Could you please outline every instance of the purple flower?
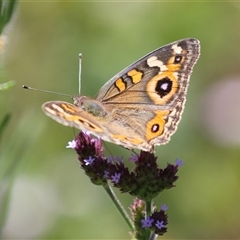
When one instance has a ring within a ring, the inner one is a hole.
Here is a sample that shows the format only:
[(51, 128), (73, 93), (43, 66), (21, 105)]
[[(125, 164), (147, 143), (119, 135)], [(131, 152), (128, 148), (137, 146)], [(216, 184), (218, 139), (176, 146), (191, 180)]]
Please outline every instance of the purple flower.
[(137, 162), (139, 158), (139, 154), (132, 154), (129, 159), (131, 161), (135, 163)]
[(162, 206), (161, 204), (161, 209), (162, 211), (166, 211), (168, 208), (164, 203)]
[(95, 145), (95, 149), (96, 148), (98, 152), (103, 152), (102, 141), (99, 137), (97, 138), (92, 138), (90, 142)]
[(104, 176), (102, 177), (106, 178), (109, 178), (109, 171), (105, 170), (104, 171)]
[(117, 184), (119, 182), (121, 175), (121, 173), (115, 173), (115, 174), (111, 176), (111, 178), (112, 182)]
[(101, 157), (103, 156), (103, 149), (101, 139), (97, 138), (95, 138), (92, 136), (87, 132), (81, 131), (75, 139), (76, 143), (76, 147), (74, 148), (80, 158), (78, 159), (81, 161), (82, 161), (90, 156), (96, 157), (94, 156)]
[(142, 228), (152, 227), (152, 223), (154, 222), (154, 219), (152, 219), (149, 217), (145, 218), (147, 219), (143, 219), (141, 220), (142, 226)]
[(115, 161), (119, 163), (123, 163), (123, 156), (121, 157), (115, 157)]
[(115, 162), (114, 161), (115, 157), (111, 155), (111, 156), (108, 157), (108, 161), (111, 163)]
[(167, 227), (164, 225), (164, 221), (160, 221), (158, 219), (155, 225), (158, 229), (161, 229)]
[(84, 159), (85, 165), (90, 165), (94, 162), (95, 158), (94, 158), (91, 156), (90, 155), (88, 159)]
[(175, 160), (176, 166), (180, 167), (180, 166), (184, 165), (184, 162), (182, 160), (178, 159)]
[(69, 141), (67, 146), (66, 147), (66, 148), (70, 148), (75, 149), (77, 145), (76, 141), (74, 140), (70, 141)]

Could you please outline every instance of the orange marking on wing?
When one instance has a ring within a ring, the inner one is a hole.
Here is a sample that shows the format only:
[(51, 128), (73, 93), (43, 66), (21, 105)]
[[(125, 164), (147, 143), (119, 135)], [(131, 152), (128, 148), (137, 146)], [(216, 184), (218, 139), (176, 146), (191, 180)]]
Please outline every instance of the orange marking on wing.
[(76, 107), (69, 104), (61, 104), (61, 106), (64, 110), (65, 111), (66, 111), (73, 114), (74, 113), (76, 113)]
[(178, 71), (185, 61), (185, 57), (186, 51), (183, 51), (182, 56), (181, 63), (176, 64), (175, 62), (174, 64), (175, 58), (175, 56), (171, 57), (168, 62), (167, 65), (168, 71), (173, 72), (174, 72)]
[(133, 83), (135, 83), (135, 84), (141, 81), (143, 73), (138, 71), (135, 69), (134, 69), (130, 71), (126, 74), (132, 78)]
[[(170, 112), (170, 111), (165, 110), (163, 111), (156, 111), (155, 114), (156, 114), (154, 118), (153, 117), (150, 121), (149, 120), (147, 124), (146, 135), (146, 140), (149, 141), (152, 139), (157, 137), (163, 134), (165, 123), (166, 125), (166, 119)], [(155, 131), (153, 131), (153, 126), (156, 125), (155, 127), (157, 128), (158, 125), (158, 129)]]
[(120, 92), (124, 91), (126, 88), (126, 87), (125, 83), (122, 78), (120, 78), (116, 80), (115, 83), (116, 86)]

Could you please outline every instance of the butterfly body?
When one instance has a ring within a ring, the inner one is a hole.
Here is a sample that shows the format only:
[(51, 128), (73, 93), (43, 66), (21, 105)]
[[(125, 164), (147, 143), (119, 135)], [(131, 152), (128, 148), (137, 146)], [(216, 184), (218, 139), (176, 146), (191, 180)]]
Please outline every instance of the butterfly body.
[(80, 96), (74, 97), (74, 104), (58, 101), (53, 101), (45, 103), (42, 108), (46, 114), (63, 125), (74, 127), (87, 131), (104, 140), (118, 144), (130, 149), (137, 148), (146, 151), (154, 151), (154, 146), (165, 144), (170, 140), (170, 136), (175, 132), (183, 111), (186, 98), (186, 93), (192, 69), (200, 54), (200, 45), (198, 39), (183, 39), (167, 45), (152, 52), (128, 67), (109, 80), (99, 91), (94, 100), (84, 96)]

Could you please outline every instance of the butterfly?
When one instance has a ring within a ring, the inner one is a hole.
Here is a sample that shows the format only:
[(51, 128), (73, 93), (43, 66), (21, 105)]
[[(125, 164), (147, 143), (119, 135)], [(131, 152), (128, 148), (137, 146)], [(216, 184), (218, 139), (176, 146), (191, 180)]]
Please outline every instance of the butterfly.
[(43, 104), (42, 108), (45, 114), (61, 124), (86, 131), (106, 141), (111, 142), (129, 149), (137, 148), (146, 151), (153, 152), (155, 146), (165, 144), (169, 141), (171, 136), (176, 130), (183, 111), (186, 99), (186, 94), (192, 69), (199, 57), (200, 53), (200, 44), (199, 40), (192, 38), (186, 38), (166, 45), (146, 55), (117, 74), (103, 85), (94, 99), (84, 96), (79, 96), (73, 97), (73, 104), (61, 101), (50, 101)]

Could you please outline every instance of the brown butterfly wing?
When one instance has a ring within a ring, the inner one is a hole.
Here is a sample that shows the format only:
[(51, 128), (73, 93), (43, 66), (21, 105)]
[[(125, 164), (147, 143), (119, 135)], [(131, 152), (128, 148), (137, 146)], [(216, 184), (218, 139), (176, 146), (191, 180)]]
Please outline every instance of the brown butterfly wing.
[(186, 98), (186, 94), (192, 69), (198, 58), (200, 53), (200, 45), (198, 39), (184, 39), (165, 46), (152, 52), (118, 74), (105, 84), (99, 92), (96, 98), (102, 102), (106, 108), (110, 112), (115, 116), (114, 120), (119, 129), (119, 139), (121, 136), (121, 132), (126, 128), (131, 134), (127, 136), (123, 135), (125, 143), (131, 144), (132, 139), (127, 139), (131, 136), (135, 136), (135, 139), (142, 139), (142, 143), (135, 147), (139, 148), (150, 149), (155, 145), (159, 145), (167, 143), (170, 139), (170, 137), (176, 130), (184, 108)]

